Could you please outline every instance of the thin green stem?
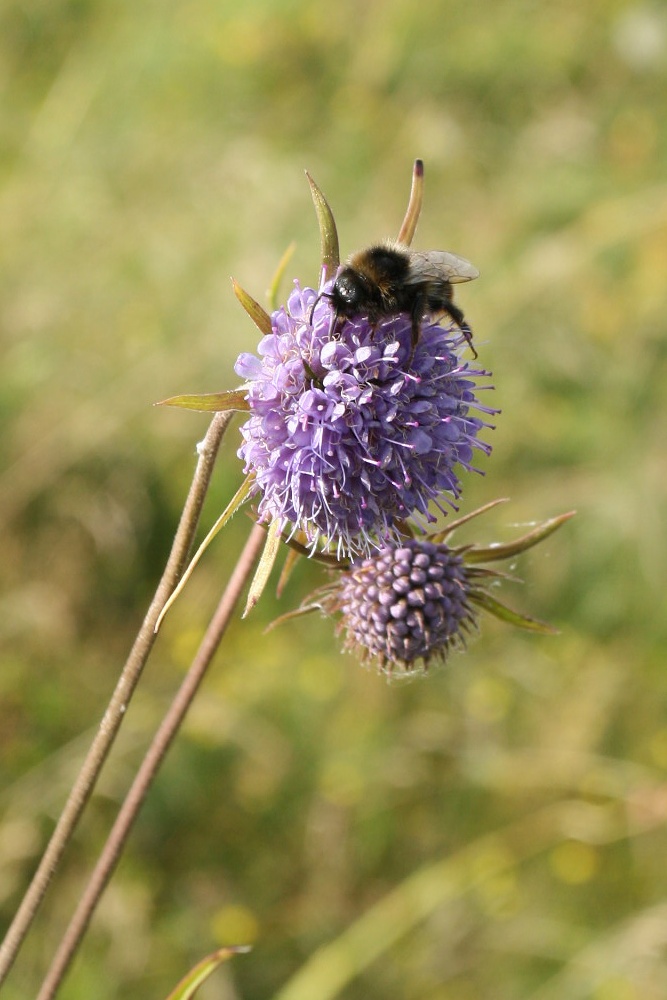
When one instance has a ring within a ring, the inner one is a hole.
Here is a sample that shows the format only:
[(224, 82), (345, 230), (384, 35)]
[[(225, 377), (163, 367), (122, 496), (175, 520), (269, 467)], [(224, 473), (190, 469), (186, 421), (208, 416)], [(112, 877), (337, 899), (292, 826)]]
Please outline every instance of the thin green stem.
[(116, 737), (128, 705), (156, 639), (155, 625), (161, 611), (178, 580), (186, 564), (222, 438), (231, 418), (230, 413), (217, 413), (213, 418), (206, 435), (199, 448), (199, 457), (193, 479), (164, 572), (93, 741), (36, 871), (0, 948), (0, 986), (5, 979), (30, 928), (54, 874), (95, 786), (101, 770)]
[(177, 733), (225, 632), (242, 590), (265, 543), (267, 533), (255, 524), (195, 657), (145, 756), (119, 812), (102, 852), (63, 938), (36, 1000), (53, 1000), (85, 934), (93, 914), (119, 859), (135, 820), (165, 755)]

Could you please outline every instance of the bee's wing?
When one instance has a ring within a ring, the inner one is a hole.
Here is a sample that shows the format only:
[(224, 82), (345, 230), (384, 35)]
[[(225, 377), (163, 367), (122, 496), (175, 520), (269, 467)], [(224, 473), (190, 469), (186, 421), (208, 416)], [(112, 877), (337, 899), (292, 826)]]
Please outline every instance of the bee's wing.
[(410, 267), (407, 282), (411, 284), (416, 284), (425, 280), (445, 280), (451, 283), (458, 283), (476, 279), (479, 275), (479, 270), (467, 260), (450, 252), (434, 250), (424, 252), (410, 251)]

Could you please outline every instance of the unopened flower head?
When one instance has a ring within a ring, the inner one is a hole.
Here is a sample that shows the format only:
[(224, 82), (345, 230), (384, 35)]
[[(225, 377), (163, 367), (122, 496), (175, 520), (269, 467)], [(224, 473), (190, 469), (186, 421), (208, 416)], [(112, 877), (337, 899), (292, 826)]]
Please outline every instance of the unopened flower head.
[(471, 605), (469, 573), (461, 554), (442, 543), (438, 544), (425, 539), (408, 538), (395, 546), (388, 546), (354, 566), (342, 575), (335, 596), (333, 607), (342, 614), (341, 628), (345, 633), (345, 647), (359, 654), (362, 660), (377, 662), (380, 668), (390, 673), (396, 668), (408, 673), (413, 672), (420, 663), (426, 666), (432, 658), (444, 659), (451, 648), (462, 645), (467, 631), (476, 623)]
[(451, 523), (447, 529), (429, 536), (408, 535), (361, 560), (338, 564), (338, 579), (313, 594), (297, 613), (320, 610), (329, 615), (340, 615), (339, 630), (345, 633), (345, 647), (366, 662), (375, 662), (383, 672), (410, 674), (426, 668), (434, 660), (444, 660), (452, 649), (464, 647), (467, 633), (475, 627), (480, 609), (512, 625), (542, 634), (554, 634), (551, 625), (511, 609), (490, 592), (507, 575), (485, 564), (511, 559), (544, 540), (574, 515), (570, 512), (537, 524), (526, 534), (509, 542), (480, 546), (474, 544), (452, 547), (444, 540), (465, 523), (496, 506), (500, 501), (493, 502)]
[(395, 523), (414, 514), (432, 522), (429, 502), (441, 506), (443, 492), (451, 503), (460, 493), (458, 470), (472, 470), (475, 449), (488, 453), (491, 447), (477, 437), (492, 410), (481, 405), (475, 394), (477, 382), (489, 374), (461, 361), (457, 352), (465, 342), (456, 327), (425, 321), (413, 350), (410, 316), (403, 313), (373, 324), (364, 316), (336, 323), (327, 293), (330, 282), (318, 292), (295, 284), (286, 306), (271, 314), (272, 331), (259, 342), (258, 355), (241, 354), (234, 370), (246, 380), (250, 417), (242, 428), (243, 443), (239, 451), (260, 492), (259, 517), (303, 530), (310, 543), (333, 546), (339, 556), (368, 553), (395, 537)]

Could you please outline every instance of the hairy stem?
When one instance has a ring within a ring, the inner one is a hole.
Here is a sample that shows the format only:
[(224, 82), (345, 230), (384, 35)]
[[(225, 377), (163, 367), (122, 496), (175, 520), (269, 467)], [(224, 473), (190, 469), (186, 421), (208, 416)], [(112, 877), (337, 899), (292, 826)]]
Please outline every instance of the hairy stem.
[(122, 806), (86, 888), (59, 946), (55, 957), (36, 1000), (53, 1000), (71, 962), (82, 941), (95, 909), (116, 866), (140, 808), (158, 771), (164, 757), (179, 729), (228, 625), (241, 592), (266, 541), (266, 532), (255, 524), (195, 657), (145, 756)]
[(230, 413), (217, 413), (212, 420), (205, 438), (199, 447), (199, 459), (166, 566), (154, 597), (136, 638), (94, 739), (36, 871), (0, 948), (0, 985), (4, 981), (29, 930), (48, 887), (94, 788), (104, 763), (112, 746), (131, 698), (155, 641), (155, 625), (161, 611), (185, 567), (222, 438), (231, 418)]

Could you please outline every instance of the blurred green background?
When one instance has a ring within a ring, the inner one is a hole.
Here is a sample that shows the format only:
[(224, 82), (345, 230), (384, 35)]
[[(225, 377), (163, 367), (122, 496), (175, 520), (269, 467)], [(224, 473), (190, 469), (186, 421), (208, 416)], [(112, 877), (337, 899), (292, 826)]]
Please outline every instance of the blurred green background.
[[(168, 759), (62, 995), (70, 1000), (161, 999), (194, 961), (223, 942), (253, 940), (254, 950), (218, 971), (202, 998), (315, 1000), (337, 995), (348, 1000), (662, 1000), (667, 993), (667, 639), (665, 587), (667, 224), (667, 8), (660, 2), (374, 0), (358, 3), (81, 0), (5, 0), (0, 11), (0, 197), (1, 451), (0, 895), (3, 923), (11, 918), (94, 732), (165, 560), (208, 418), (151, 406), (165, 396), (234, 386), (233, 360), (258, 339), (231, 292), (230, 274), (260, 299), (288, 242), (298, 242), (289, 274), (315, 282), (320, 242), (303, 169), (311, 171), (336, 212), (343, 253), (397, 231), (406, 205), (414, 156), (426, 160), (425, 206), (415, 246), (450, 249), (476, 262), (483, 276), (459, 293), (501, 408), (484, 477), (466, 477), (463, 512), (500, 495), (512, 498), (458, 537), (483, 541), (513, 537), (525, 523), (577, 507), (578, 517), (514, 567), (525, 583), (503, 587), (505, 600), (562, 628), (559, 638), (533, 638), (487, 618), (467, 651), (419, 681), (392, 684), (339, 653), (331, 622), (309, 617), (264, 636), (263, 627), (322, 581), (315, 566), (302, 564), (280, 603), (269, 592), (254, 615), (234, 626)], [(32, 996), (145, 747), (195, 649), (249, 525), (240, 514), (207, 554), (166, 625), (88, 813), (5, 989), (7, 1000)], [(210, 526), (241, 480), (235, 430), (226, 442), (202, 522)], [(286, 985), (302, 968), (312, 976), (298, 994)]]

